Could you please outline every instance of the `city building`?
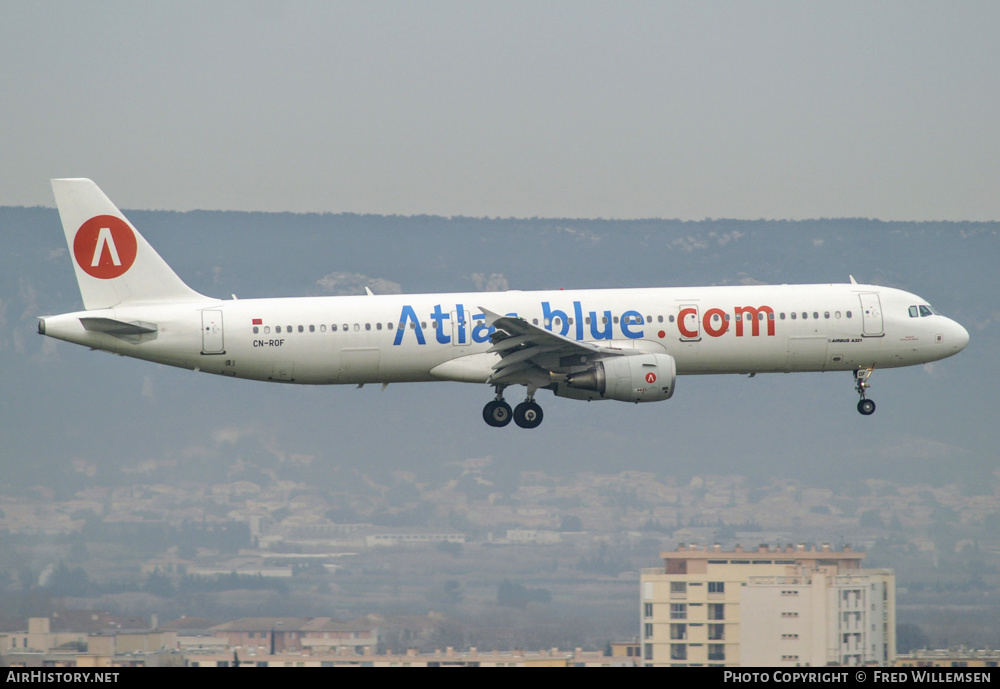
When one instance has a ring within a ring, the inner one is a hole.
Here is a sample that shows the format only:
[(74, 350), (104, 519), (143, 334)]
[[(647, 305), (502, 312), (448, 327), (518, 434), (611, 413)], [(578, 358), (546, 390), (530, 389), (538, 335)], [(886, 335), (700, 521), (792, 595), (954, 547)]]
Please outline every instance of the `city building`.
[(901, 654), (897, 656), (894, 663), (895, 667), (944, 667), (953, 668), (976, 667), (988, 667), (993, 668), (1000, 667), (1000, 650), (986, 649), (970, 649), (962, 647), (951, 649), (916, 650), (906, 654)]
[(483, 652), (474, 647), (465, 652), (449, 647), (429, 653), (419, 653), (414, 648), (400, 654), (377, 654), (368, 649), (363, 654), (345, 650), (330, 655), (282, 654), (260, 656), (239, 654), (189, 654), (186, 660), (187, 667), (231, 667), (237, 665), (244, 667), (461, 667), (634, 667), (637, 659), (630, 657), (611, 656), (592, 651), (551, 649), (535, 651), (517, 650), (504, 652), (492, 651)]
[(651, 666), (759, 666), (782, 667), (836, 665), (889, 664), (895, 656), (895, 576), (891, 570), (865, 570), (860, 567), (865, 554), (850, 550), (833, 551), (826, 544), (819, 549), (794, 546), (772, 549), (764, 544), (755, 550), (722, 551), (719, 545), (703, 549), (681, 545), (676, 552), (663, 552), (664, 567), (643, 570), (641, 577), (641, 614), (642, 663)]
[[(137, 665), (148, 666), (167, 666), (183, 664), (183, 658), (177, 651), (177, 635), (174, 631), (157, 629), (154, 619), (152, 626), (133, 619), (113, 617), (99, 613), (91, 613), (88, 620), (81, 620), (79, 615), (64, 615), (70, 619), (56, 618), (29, 618), (27, 631), (0, 634), (0, 665), (12, 667), (104, 667)], [(123, 626), (122, 622), (131, 623), (134, 627)]]

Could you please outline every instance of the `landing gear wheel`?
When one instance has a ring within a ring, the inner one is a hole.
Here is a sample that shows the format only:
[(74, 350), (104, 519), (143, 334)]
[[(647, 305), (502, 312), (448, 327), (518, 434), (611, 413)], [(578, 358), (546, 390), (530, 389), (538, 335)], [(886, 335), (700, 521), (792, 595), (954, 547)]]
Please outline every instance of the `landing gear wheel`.
[(540, 406), (533, 401), (526, 401), (519, 404), (514, 408), (513, 415), (515, 423), (522, 428), (529, 429), (538, 427), (543, 419), (543, 412)]
[(871, 400), (867, 399), (863, 399), (859, 401), (857, 406), (858, 410), (861, 414), (866, 416), (870, 415), (874, 413), (876, 407), (875, 403)]
[(868, 380), (874, 371), (873, 367), (865, 369), (859, 369), (854, 372), (854, 376), (856, 384), (855, 388), (861, 398), (857, 406), (859, 413), (866, 416), (873, 414), (876, 407), (875, 403), (866, 397), (867, 391), (870, 386)]
[(510, 423), (512, 416), (511, 406), (501, 399), (489, 402), (483, 409), (483, 417), (486, 423), (493, 427), (503, 427)]

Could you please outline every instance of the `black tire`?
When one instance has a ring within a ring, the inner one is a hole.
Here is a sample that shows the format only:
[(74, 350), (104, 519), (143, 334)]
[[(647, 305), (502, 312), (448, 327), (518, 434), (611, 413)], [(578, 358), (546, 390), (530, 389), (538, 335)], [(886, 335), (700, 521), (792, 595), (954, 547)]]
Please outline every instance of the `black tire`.
[(859, 401), (857, 407), (860, 414), (867, 416), (873, 414), (876, 408), (875, 404), (872, 400), (868, 399), (863, 399)]
[(512, 418), (512, 411), (510, 406), (504, 400), (494, 400), (485, 405), (483, 412), (484, 421), (489, 425), (493, 427), (503, 427), (509, 424)]
[(543, 419), (543, 411), (537, 403), (525, 401), (518, 405), (514, 408), (513, 415), (515, 423), (521, 428), (530, 429), (538, 427), (541, 423)]

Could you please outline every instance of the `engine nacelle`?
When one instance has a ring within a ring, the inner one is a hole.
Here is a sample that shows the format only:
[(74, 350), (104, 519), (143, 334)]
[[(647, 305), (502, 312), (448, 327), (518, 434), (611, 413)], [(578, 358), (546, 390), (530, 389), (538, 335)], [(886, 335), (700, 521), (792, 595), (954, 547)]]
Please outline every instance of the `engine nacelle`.
[(631, 402), (651, 402), (669, 399), (673, 394), (676, 375), (675, 359), (669, 354), (654, 354), (608, 357), (596, 361), (593, 368), (586, 371), (569, 375), (566, 379), (564, 396), (577, 398), (608, 399)]

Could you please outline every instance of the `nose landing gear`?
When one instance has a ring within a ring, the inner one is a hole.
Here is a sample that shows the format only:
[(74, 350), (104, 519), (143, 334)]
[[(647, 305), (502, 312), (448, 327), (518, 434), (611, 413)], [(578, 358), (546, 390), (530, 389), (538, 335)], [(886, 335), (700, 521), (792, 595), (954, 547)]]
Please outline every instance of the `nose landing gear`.
[(854, 370), (854, 376), (856, 383), (855, 389), (859, 393), (860, 397), (857, 407), (860, 414), (867, 416), (873, 414), (876, 408), (874, 401), (867, 399), (866, 392), (869, 386), (867, 381), (873, 372), (874, 368)]

